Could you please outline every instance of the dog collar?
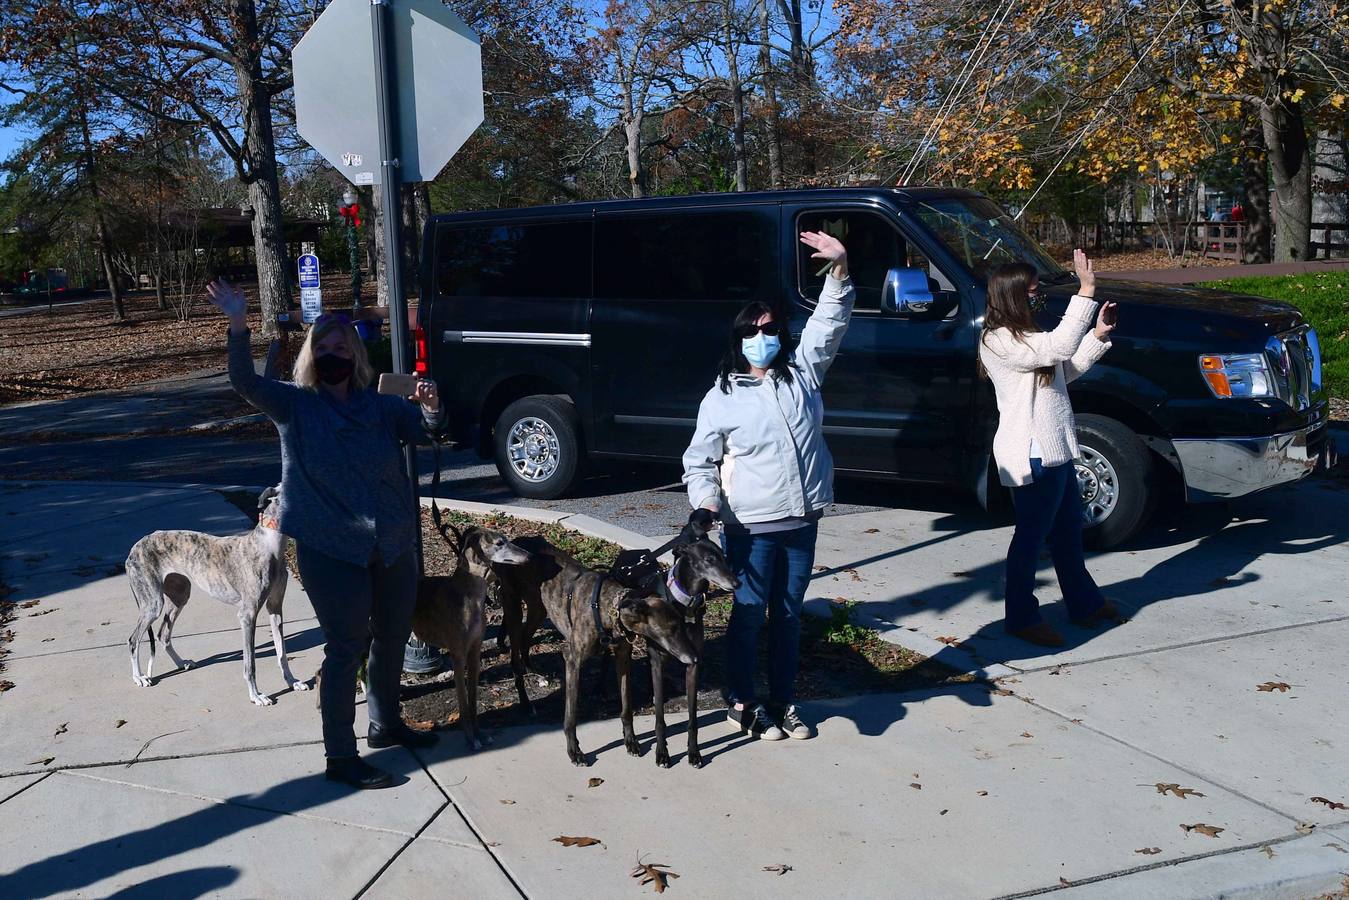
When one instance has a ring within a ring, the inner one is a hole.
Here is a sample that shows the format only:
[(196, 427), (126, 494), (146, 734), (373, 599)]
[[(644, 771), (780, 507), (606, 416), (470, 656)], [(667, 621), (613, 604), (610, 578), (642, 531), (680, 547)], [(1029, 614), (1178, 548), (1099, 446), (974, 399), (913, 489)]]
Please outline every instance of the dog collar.
[(684, 591), (679, 585), (675, 576), (675, 566), (672, 565), (668, 571), (666, 579), (666, 585), (673, 599), (681, 606), (690, 606), (696, 598), (694, 596)]

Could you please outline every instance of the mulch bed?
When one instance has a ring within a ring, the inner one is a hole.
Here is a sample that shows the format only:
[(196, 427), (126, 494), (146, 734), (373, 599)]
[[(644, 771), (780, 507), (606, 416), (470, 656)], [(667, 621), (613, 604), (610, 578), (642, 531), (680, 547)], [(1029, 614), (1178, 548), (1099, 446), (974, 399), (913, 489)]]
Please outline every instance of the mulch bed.
[[(873, 631), (857, 627), (839, 629), (836, 624), (807, 615), (802, 636), (798, 697), (803, 700), (905, 690), (974, 680), (908, 650), (880, 640)], [(530, 652), (531, 675), (526, 678), (526, 688), (538, 714), (534, 719), (520, 711), (508, 654), (497, 652), (494, 639), (501, 621), (501, 608), (490, 600), (479, 692), (479, 721), (487, 729), (537, 722), (561, 722), (563, 713), (561, 637), (545, 623)], [(459, 527), (477, 523), (514, 537), (538, 533), (590, 566), (610, 563), (621, 547), (557, 526), (530, 522), (503, 515), (476, 517), (446, 512), (445, 518)], [(404, 675), (403, 717), (420, 728), (442, 728), (459, 720), (452, 677)], [(723, 709), (724, 639), (731, 606), (730, 594), (714, 594), (709, 600), (705, 621), (706, 643), (697, 705), (700, 710)], [(597, 656), (582, 668), (584, 717), (616, 717), (620, 711), (616, 677), (611, 662), (606, 666)], [(423, 544), (426, 574), (447, 575), (454, 571), (455, 557), (434, 527), (429, 511), (423, 511)], [(634, 704), (639, 714), (651, 714), (652, 685), (645, 649), (638, 645), (633, 673)], [(667, 672), (667, 711), (687, 711), (682, 672)], [(234, 500), (241, 509), (248, 510), (252, 501), (242, 495)], [(290, 571), (298, 579), (291, 548)]]
[[(188, 322), (179, 321), (174, 311), (160, 311), (153, 295), (138, 294), (125, 298), (126, 321), (112, 323), (110, 300), (52, 309), (38, 307), (28, 314), (0, 318), (0, 404), (69, 398), (95, 391), (116, 389), (205, 368), (226, 367), (225, 322), (203, 297), (193, 308)], [(265, 352), (267, 343), (260, 334), (258, 313), (250, 313), (255, 355)], [(248, 287), (250, 303), (256, 309), (256, 290)]]

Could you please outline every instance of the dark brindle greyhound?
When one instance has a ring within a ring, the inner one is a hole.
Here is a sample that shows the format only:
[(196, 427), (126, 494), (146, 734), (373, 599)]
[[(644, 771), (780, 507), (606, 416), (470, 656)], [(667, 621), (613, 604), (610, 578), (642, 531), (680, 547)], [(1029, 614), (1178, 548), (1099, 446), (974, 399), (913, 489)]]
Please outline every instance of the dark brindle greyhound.
[(698, 768), (702, 763), (697, 744), (698, 659), (703, 645), (702, 596), (711, 585), (733, 590), (737, 583), (718, 547), (701, 532), (686, 532), (675, 545), (675, 561), (668, 578), (659, 574), (636, 589), (627, 587), (603, 573), (590, 570), (542, 538), (521, 538), (516, 542), (533, 556), (531, 564), (497, 569), (503, 610), (503, 632), (509, 636), (511, 659), (521, 703), (533, 714), (524, 681), (529, 646), (544, 617), (549, 617), (564, 637), (565, 681), (565, 727), (569, 756), (576, 765), (586, 764), (575, 734), (580, 664), (612, 642), (619, 681), (625, 747), (633, 756), (642, 753), (634, 733), (630, 683), (632, 636), (646, 638), (652, 670), (657, 765), (667, 768), (669, 760), (665, 731), (663, 662), (667, 655), (685, 663), (689, 709), (689, 763)]
[(529, 554), (498, 532), (474, 526), (460, 532), (446, 526), (454, 535), (454, 541), (442, 530), (457, 557), (457, 567), (450, 576), (425, 576), (419, 581), (416, 606), (413, 615), (412, 630), (421, 639), (448, 652), (453, 662), (460, 723), (470, 750), (482, 749), (483, 741), (477, 727), (477, 702), (481, 647), (485, 626), (485, 604), (488, 591), (486, 579), (496, 565), (508, 568), (529, 562)]

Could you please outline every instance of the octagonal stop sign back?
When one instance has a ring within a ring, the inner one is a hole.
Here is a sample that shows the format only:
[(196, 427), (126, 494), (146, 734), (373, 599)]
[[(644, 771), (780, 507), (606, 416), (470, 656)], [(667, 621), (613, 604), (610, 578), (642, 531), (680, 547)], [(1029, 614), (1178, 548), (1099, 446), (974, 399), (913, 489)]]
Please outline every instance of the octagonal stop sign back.
[[(392, 36), (401, 181), (408, 183), (432, 180), (483, 120), (481, 53), (477, 34), (439, 0), (388, 0)], [(333, 0), (292, 51), (298, 133), (344, 176), (357, 185), (377, 184), (381, 181), (371, 0)]]

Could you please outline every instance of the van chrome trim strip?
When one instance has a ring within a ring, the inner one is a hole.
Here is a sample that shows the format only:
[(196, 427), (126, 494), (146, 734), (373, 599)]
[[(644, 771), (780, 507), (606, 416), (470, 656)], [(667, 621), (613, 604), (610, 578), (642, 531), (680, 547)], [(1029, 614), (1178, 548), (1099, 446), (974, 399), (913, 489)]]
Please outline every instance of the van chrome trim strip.
[(696, 418), (672, 417), (637, 415), (627, 415), (617, 414), (613, 418), (616, 425), (661, 425), (688, 428), (696, 427), (697, 422)]
[(588, 333), (503, 332), (494, 331), (444, 331), (443, 340), (447, 342), (567, 346), (590, 348), (593, 337)]

